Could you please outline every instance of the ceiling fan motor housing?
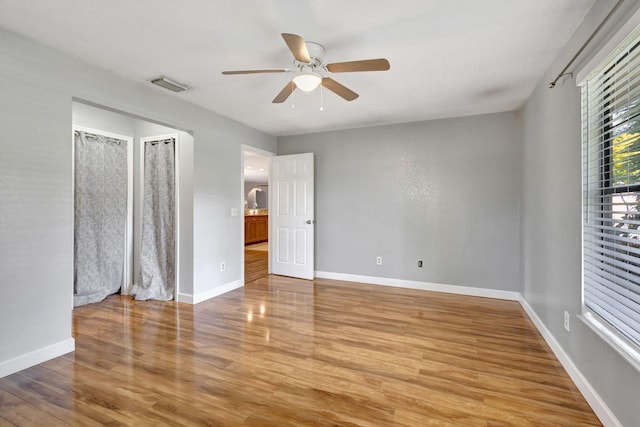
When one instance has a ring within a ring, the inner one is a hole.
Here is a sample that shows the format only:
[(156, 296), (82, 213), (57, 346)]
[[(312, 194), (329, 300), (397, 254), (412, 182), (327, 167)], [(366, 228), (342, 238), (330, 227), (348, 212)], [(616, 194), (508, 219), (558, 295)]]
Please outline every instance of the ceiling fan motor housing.
[(326, 52), (324, 47), (318, 43), (306, 41), (306, 45), (311, 61), (308, 63), (299, 61), (294, 59), (293, 64), (297, 67), (299, 71), (304, 72), (309, 72), (309, 71), (318, 73), (322, 71), (327, 71), (326, 66), (325, 58)]

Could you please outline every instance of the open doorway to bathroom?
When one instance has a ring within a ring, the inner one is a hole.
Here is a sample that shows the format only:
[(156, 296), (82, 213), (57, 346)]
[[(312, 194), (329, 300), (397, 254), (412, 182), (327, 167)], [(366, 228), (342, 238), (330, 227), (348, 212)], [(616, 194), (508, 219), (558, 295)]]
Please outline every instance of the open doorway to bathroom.
[(244, 222), (244, 280), (245, 284), (261, 279), (269, 274), (269, 182), (270, 153), (244, 146), (243, 153), (243, 182)]

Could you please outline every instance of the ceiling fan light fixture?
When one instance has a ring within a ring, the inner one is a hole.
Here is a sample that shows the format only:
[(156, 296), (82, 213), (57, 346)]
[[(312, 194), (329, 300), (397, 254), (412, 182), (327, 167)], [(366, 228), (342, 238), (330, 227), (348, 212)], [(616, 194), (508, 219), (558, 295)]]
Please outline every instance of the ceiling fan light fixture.
[(293, 78), (293, 82), (295, 83), (296, 87), (305, 92), (310, 92), (316, 89), (320, 85), (322, 81), (322, 77), (318, 73), (310, 72), (305, 72), (298, 75)]

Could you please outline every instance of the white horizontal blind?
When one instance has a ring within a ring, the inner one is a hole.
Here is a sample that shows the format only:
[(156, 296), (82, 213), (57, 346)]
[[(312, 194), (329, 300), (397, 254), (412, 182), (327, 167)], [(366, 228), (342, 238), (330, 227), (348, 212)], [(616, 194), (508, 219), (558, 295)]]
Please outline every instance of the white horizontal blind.
[(583, 304), (636, 345), (640, 346), (640, 46), (640, 37), (636, 36), (604, 63), (582, 86), (583, 162), (583, 231), (584, 241), (583, 270)]

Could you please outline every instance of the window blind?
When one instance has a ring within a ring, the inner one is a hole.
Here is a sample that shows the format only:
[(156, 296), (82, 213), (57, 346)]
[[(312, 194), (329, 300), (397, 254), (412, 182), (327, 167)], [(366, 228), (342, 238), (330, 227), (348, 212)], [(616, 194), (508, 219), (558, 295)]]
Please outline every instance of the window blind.
[(640, 46), (640, 34), (636, 34), (599, 67), (582, 85), (583, 167), (583, 304), (634, 344), (640, 347)]

